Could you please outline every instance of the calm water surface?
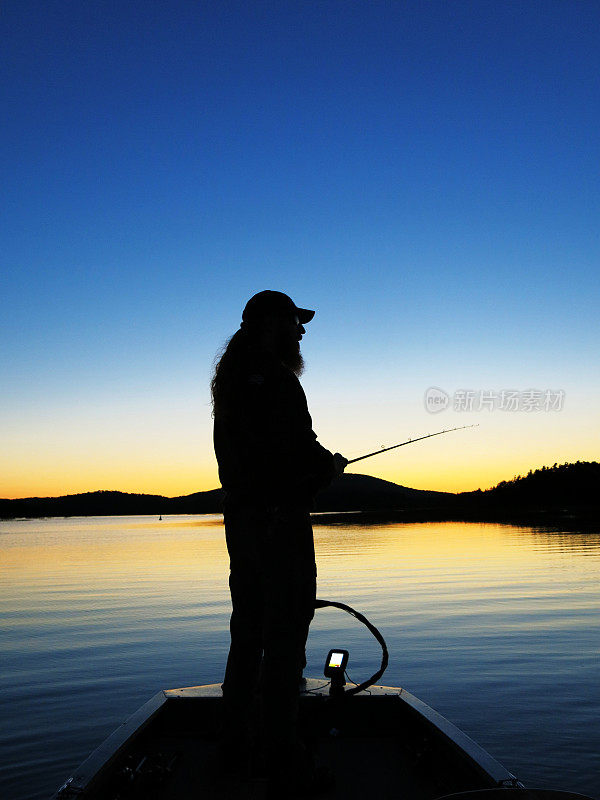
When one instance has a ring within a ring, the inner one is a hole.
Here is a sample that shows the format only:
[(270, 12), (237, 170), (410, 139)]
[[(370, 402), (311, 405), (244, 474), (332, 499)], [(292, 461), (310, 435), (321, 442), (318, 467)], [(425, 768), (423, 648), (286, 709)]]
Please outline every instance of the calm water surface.
[[(390, 664), (382, 682), (407, 688), (464, 730), (528, 785), (576, 790), (600, 798), (600, 690), (598, 653), (600, 649), (600, 534), (580, 534), (495, 524), (431, 523), (360, 527), (315, 526), (320, 598), (345, 601), (364, 613), (384, 633), (390, 652)], [(228, 647), (228, 564), (221, 516), (172, 516), (160, 522), (153, 516), (0, 521), (2, 659), (0, 677), (3, 710), (0, 725), (0, 795), (7, 800), (32, 800), (49, 796), (100, 741), (159, 689), (221, 681)], [(309, 638), (307, 674), (320, 677), (326, 653), (332, 645), (350, 649), (349, 673), (356, 682), (374, 672), (381, 658), (377, 644), (357, 621), (340, 611), (318, 611)]]

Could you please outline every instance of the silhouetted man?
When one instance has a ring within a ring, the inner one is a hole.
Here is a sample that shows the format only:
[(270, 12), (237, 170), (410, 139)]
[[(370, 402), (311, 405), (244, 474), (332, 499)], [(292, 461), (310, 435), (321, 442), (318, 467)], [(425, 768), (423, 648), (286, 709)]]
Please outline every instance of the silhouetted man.
[(267, 758), (273, 775), (276, 765), (289, 776), (297, 767), (299, 747), (296, 736), (299, 682), (305, 662), (305, 646), (316, 598), (316, 568), (310, 511), (315, 493), (343, 471), (347, 461), (339, 453), (333, 454), (318, 443), (299, 378), (303, 368), (299, 342), (315, 312), (297, 307), (286, 294), (266, 290), (253, 296), (244, 309), (240, 328), (229, 341), (216, 367), (212, 383), (214, 419), (214, 444), (222, 486), (226, 491), (224, 514), (227, 546), (230, 558), (230, 586), (233, 610), (230, 623), (231, 642), (223, 687), (225, 714), (225, 737), (233, 760), (245, 745), (253, 693), (259, 681)]

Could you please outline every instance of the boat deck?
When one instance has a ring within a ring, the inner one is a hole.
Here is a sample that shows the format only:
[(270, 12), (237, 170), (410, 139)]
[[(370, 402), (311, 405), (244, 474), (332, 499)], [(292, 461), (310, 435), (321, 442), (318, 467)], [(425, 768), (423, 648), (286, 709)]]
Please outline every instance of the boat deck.
[[(334, 777), (335, 786), (317, 796), (323, 800), (531, 800), (588, 800), (592, 798), (569, 792), (523, 788), (513, 775), (480, 746), (424, 702), (399, 687), (372, 686), (369, 690), (338, 700), (328, 697), (327, 686), (321, 681), (308, 679), (299, 704), (299, 733), (318, 766), (327, 767)], [(231, 769), (218, 768), (217, 735), (221, 725), (222, 695), (220, 684), (160, 691), (115, 730), (87, 759), (54, 795), (53, 800), (249, 800), (263, 800), (267, 795), (267, 783), (259, 749), (249, 755), (248, 763), (237, 778)], [(283, 796), (296, 796), (291, 792), (282, 791)]]
[[(317, 763), (329, 766), (335, 774), (335, 788), (318, 796), (324, 800), (367, 798), (375, 791), (378, 799), (399, 798), (398, 787), (402, 787), (402, 797), (426, 800), (437, 795), (432, 786), (429, 791), (424, 787), (422, 777), (417, 779), (408, 759), (402, 757), (394, 740), (384, 741), (358, 737), (351, 740), (325, 740), (318, 743)], [(157, 741), (158, 752), (164, 757), (177, 757), (173, 773), (163, 786), (159, 796), (165, 800), (181, 800), (205, 798), (209, 800), (229, 800), (234, 797), (243, 800), (261, 800), (265, 797), (266, 783), (263, 778), (245, 779), (223, 776), (219, 780), (211, 776), (211, 764), (215, 756), (215, 746), (202, 740), (192, 741), (187, 738)]]
[[(317, 765), (327, 767), (334, 775), (335, 787), (319, 795), (323, 800), (364, 800), (372, 795), (381, 800), (402, 797), (408, 800), (429, 800), (454, 792), (495, 787), (510, 774), (460, 731), (404, 690), (391, 687), (372, 687), (370, 693), (344, 698), (339, 702), (331, 701), (321, 681), (310, 680), (300, 698), (299, 730)], [(121, 800), (139, 798), (146, 800), (228, 800), (232, 798), (262, 800), (266, 795), (266, 780), (259, 756), (252, 758), (243, 778), (217, 768), (217, 740), (222, 704), (220, 685), (167, 690), (156, 695), (91, 755), (61, 798), (79, 796), (77, 789), (84, 789), (85, 800)]]

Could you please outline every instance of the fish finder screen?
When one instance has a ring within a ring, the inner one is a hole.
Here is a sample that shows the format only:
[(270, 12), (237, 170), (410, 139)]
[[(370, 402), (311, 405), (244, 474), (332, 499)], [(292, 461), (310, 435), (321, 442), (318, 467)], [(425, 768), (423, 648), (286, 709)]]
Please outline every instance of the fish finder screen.
[(343, 653), (333, 652), (330, 659), (329, 663), (329, 667), (335, 668), (341, 666), (344, 655)]

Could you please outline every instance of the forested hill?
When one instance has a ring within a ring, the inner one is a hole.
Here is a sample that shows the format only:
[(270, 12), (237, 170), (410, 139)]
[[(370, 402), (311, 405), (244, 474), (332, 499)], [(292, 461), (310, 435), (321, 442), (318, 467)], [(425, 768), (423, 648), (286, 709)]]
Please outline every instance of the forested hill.
[(219, 512), (222, 505), (223, 489), (216, 489), (187, 496), (171, 498), (158, 495), (127, 493), (116, 491), (99, 491), (47, 498), (0, 499), (0, 518), (60, 516), (151, 515), (190, 513), (197, 514)]
[[(116, 491), (100, 491), (49, 498), (28, 498), (9, 500), (0, 500), (0, 517), (8, 518), (21, 517), (123, 515), (154, 514), (158, 515), (190, 513), (196, 514), (221, 512), (224, 493), (221, 488), (172, 498), (157, 495), (124, 493)], [(355, 474), (347, 474), (341, 476), (317, 497), (316, 510), (323, 511), (370, 510), (408, 508), (428, 508), (438, 505), (441, 498), (453, 498), (454, 494), (416, 490), (370, 476)]]
[[(523, 476), (517, 476), (490, 489), (456, 494), (452, 493), (416, 490), (369, 476), (348, 473), (335, 480), (330, 487), (317, 496), (315, 511), (320, 512), (387, 512), (400, 518), (445, 519), (457, 518), (484, 519), (510, 518), (522, 512), (529, 514), (581, 512), (588, 518), (600, 517), (600, 463), (578, 461), (534, 470)], [(224, 490), (215, 489), (184, 496), (171, 498), (158, 495), (124, 493), (116, 491), (100, 491), (49, 498), (0, 499), (0, 518), (62, 516), (199, 514), (221, 512)]]
[(513, 507), (546, 508), (595, 506), (600, 508), (600, 462), (590, 462), (578, 461), (574, 463), (555, 464), (549, 468), (545, 466), (529, 472), (523, 476), (519, 475), (508, 481), (502, 481), (495, 487), (482, 491), (461, 493), (457, 495), (457, 500), (466, 504), (475, 501), (488, 505)]

